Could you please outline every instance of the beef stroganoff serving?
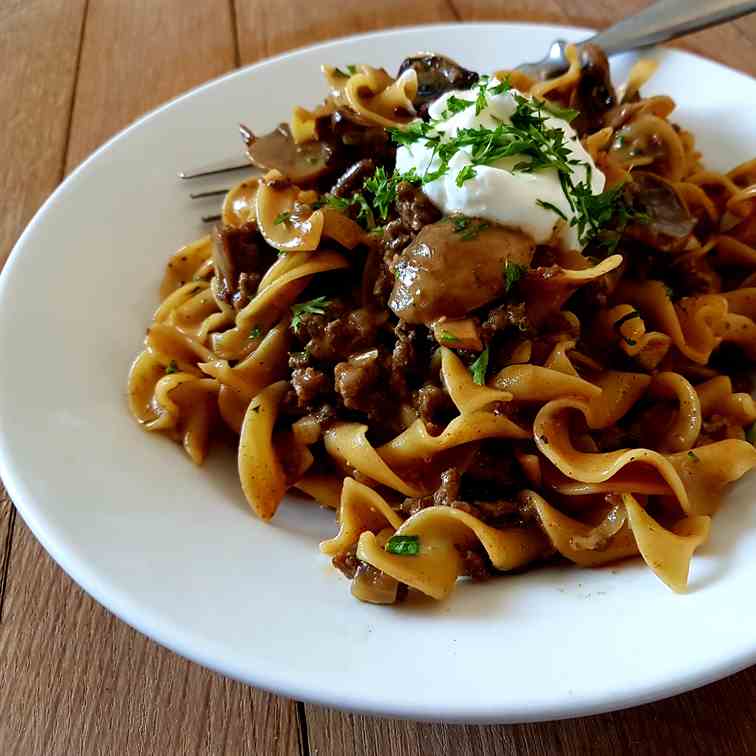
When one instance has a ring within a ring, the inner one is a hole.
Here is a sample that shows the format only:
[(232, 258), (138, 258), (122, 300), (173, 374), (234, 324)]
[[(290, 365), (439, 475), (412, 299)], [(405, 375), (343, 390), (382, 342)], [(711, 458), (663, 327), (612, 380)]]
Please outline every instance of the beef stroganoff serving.
[(756, 355), (756, 159), (723, 174), (707, 170), (691, 134), (674, 122), (672, 98), (641, 94), (655, 64), (641, 60), (620, 87), (614, 87), (601, 49), (568, 47), (569, 70), (558, 78), (536, 82), (513, 70), (479, 75), (440, 55), (422, 53), (402, 61), (395, 76), (369, 65), (323, 66), (328, 96), (312, 110), (296, 106), (289, 123), (264, 136), (241, 127), (249, 158), (262, 172), (229, 190), (220, 222), (209, 235), (177, 251), (168, 261), (156, 313), (129, 377), (129, 406), (141, 425), (180, 441), (195, 464), (202, 463), (213, 437), (237, 435), (240, 485), (254, 513), (268, 521), (292, 486), (336, 513), (337, 531), (320, 549), (351, 581), (357, 599), (392, 604), (412, 589), (442, 600), (462, 575), (480, 579), (560, 560), (596, 567), (638, 554), (671, 589), (684, 590), (693, 553), (706, 539), (725, 487), (756, 466), (749, 430), (756, 420), (748, 370)]

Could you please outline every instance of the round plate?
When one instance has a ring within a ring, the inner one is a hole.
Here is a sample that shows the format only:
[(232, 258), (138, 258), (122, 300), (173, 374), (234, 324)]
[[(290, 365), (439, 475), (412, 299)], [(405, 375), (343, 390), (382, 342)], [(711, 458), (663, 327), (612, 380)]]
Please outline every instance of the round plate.
[[(186, 657), (240, 680), (299, 699), (384, 715), (469, 722), (512, 722), (584, 715), (654, 700), (712, 681), (756, 661), (756, 604), (748, 599), (756, 582), (756, 476), (731, 488), (710, 540), (694, 559), (689, 595), (674, 595), (638, 561), (597, 571), (554, 567), (479, 584), (460, 584), (448, 602), (417, 601), (389, 608), (362, 604), (350, 597), (348, 584), (318, 551), (318, 542), (336, 531), (333, 514), (301, 500), (285, 501), (272, 525), (256, 520), (243, 499), (232, 453), (218, 448), (203, 468), (195, 468), (179, 447), (140, 429), (126, 410), (126, 375), (157, 302), (157, 289), (168, 255), (203, 232), (200, 207), (188, 200), (189, 185), (176, 180), (177, 171), (239, 154), (238, 122), (263, 131), (288, 117), (294, 104), (314, 105), (326, 92), (319, 65), (365, 62), (395, 70), (402, 58), (420, 49), (444, 52), (472, 69), (489, 71), (540, 57), (555, 37), (581, 39), (587, 30), (530, 25), (480, 24), (413, 28), (340, 40), (268, 60), (196, 89), (138, 121), (100, 149), (64, 182), (25, 229), (0, 279), (0, 474), (27, 524), (53, 557), (87, 592), (137, 629)], [(756, 81), (715, 64), (678, 51), (660, 51), (661, 68), (645, 91), (670, 94), (680, 103), (675, 119), (695, 133), (709, 167), (725, 169), (756, 154)], [(619, 58), (613, 67), (620, 81), (632, 60)]]

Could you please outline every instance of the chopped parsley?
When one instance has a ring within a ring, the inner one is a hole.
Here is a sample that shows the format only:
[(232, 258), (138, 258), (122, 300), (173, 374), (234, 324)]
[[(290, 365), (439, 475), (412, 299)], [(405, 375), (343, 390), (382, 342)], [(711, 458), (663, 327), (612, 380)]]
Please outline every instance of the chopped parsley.
[(348, 64), (346, 67), (347, 70), (350, 75), (353, 75), (357, 73), (357, 69), (356, 65), (352, 64)]
[(540, 199), (536, 199), (536, 204), (544, 209), (552, 211), (564, 220), (567, 221), (569, 220), (562, 210), (552, 203)]
[(579, 115), (579, 111), (571, 108), (559, 106), (561, 105), (552, 101), (545, 100), (543, 103), (543, 107), (547, 112), (556, 117), (567, 121), (568, 123), (572, 121)]
[(255, 325), (251, 331), (248, 338), (251, 340), (257, 339), (261, 336), (262, 330), (259, 325)]
[(479, 221), (460, 215), (453, 215), (448, 217), (453, 226), (456, 233), (460, 234), (461, 241), (469, 241), (477, 238), (481, 231), (489, 228), (490, 224), (485, 221)]
[(397, 172), (387, 174), (384, 166), (379, 166), (371, 177), (365, 180), (362, 190), (354, 193), (349, 197), (338, 197), (331, 194), (326, 194), (316, 203), (317, 207), (327, 206), (345, 213), (352, 207), (356, 210), (356, 221), (371, 232), (376, 228), (376, 219), (383, 221), (388, 219), (389, 212), (396, 199), (398, 185), (403, 181), (414, 183), (420, 183), (420, 179), (414, 170), (401, 174)]
[(449, 343), (454, 343), (458, 341), (457, 337), (452, 333), (446, 330), (442, 330), (440, 334), (440, 338), (442, 342)]
[[(476, 166), (493, 165), (504, 158), (516, 156), (520, 158), (511, 171), (529, 173), (547, 169), (555, 170), (573, 215), (569, 222), (576, 229), (579, 242), (584, 245), (596, 238), (613, 252), (619, 242), (622, 231), (630, 221), (643, 221), (643, 216), (632, 208), (625, 199), (622, 184), (598, 194), (593, 194), (590, 164), (575, 158), (563, 130), (546, 122), (550, 115), (569, 121), (578, 115), (577, 111), (554, 103), (527, 98), (514, 91), (513, 96), (516, 106), (509, 123), (499, 122), (492, 128), (482, 126), (458, 129), (455, 135), (449, 138), (438, 130), (441, 121), (473, 104), (460, 98), (450, 97), (440, 120), (414, 121), (405, 127), (387, 129), (396, 144), (407, 146), (422, 142), (432, 153), (432, 161), (439, 166), (420, 177), (423, 184), (438, 179), (449, 171), (451, 158), (461, 150), (467, 151), (471, 162), (457, 173), (456, 184), (461, 187), (467, 181), (476, 177)], [(474, 103), (478, 115), (486, 107), (488, 93), (500, 94), (512, 88), (507, 80), (488, 90), (487, 76), (479, 85)], [(566, 214), (550, 202), (536, 200), (539, 206), (553, 211), (566, 221)], [(585, 170), (585, 180), (576, 181), (573, 175), (578, 166)], [(618, 230), (599, 236), (612, 223)]]
[(456, 186), (461, 187), (465, 181), (476, 177), (477, 174), (474, 165), (465, 165), (458, 173), (456, 179)]
[(172, 374), (178, 372), (178, 368), (176, 360), (172, 359), (169, 363), (165, 368), (165, 374)]
[(630, 346), (634, 346), (638, 343), (633, 339), (626, 337), (621, 331), (621, 326), (630, 320), (641, 317), (640, 313), (636, 310), (632, 310), (613, 323), (613, 327), (619, 334), (624, 341)]
[(700, 459), (693, 451), (689, 451), (687, 455), (691, 460), (695, 462), (699, 462), (701, 460)]
[(288, 211), (284, 211), (279, 213), (274, 220), (274, 225), (287, 224), (290, 222), (291, 217), (291, 213)]
[(485, 385), (489, 359), (489, 348), (487, 347), (470, 366), (470, 371), (472, 375), (474, 383), (481, 385)]
[(527, 270), (526, 266), (521, 265), (507, 260), (504, 267), (505, 291), (507, 295), (525, 274)]
[(390, 537), (385, 546), (385, 550), (390, 553), (403, 556), (417, 556), (420, 551), (420, 540), (418, 535), (395, 535)]
[(756, 422), (750, 426), (750, 427), (746, 433), (746, 440), (754, 446), (756, 446)]
[(296, 330), (301, 322), (303, 315), (308, 314), (313, 314), (324, 315), (327, 307), (331, 303), (325, 296), (321, 296), (306, 302), (292, 305), (291, 310), (293, 315), (291, 327)]

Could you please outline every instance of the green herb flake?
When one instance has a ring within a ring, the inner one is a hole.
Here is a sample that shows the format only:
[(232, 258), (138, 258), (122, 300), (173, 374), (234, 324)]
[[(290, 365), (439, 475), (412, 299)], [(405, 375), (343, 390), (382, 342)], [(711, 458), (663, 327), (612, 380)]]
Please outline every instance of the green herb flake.
[(687, 455), (692, 461), (696, 462), (700, 462), (700, 458), (692, 451), (689, 451)]
[(472, 375), (474, 383), (478, 385), (485, 385), (489, 359), (489, 348), (487, 347), (470, 366), (470, 371)]
[(504, 267), (505, 291), (508, 295), (511, 291), (527, 272), (527, 267), (507, 260)]
[(345, 67), (350, 75), (353, 75), (357, 73), (357, 66), (353, 64), (350, 64)]
[(291, 309), (293, 316), (291, 326), (295, 331), (301, 323), (302, 317), (306, 314), (313, 314), (324, 315), (327, 307), (329, 306), (330, 302), (324, 295), (305, 302), (293, 305)]
[(756, 446), (756, 422), (750, 426), (750, 427), (746, 433), (746, 440), (754, 446)]
[(458, 173), (456, 179), (456, 185), (460, 188), (464, 183), (466, 181), (475, 178), (477, 174), (474, 165), (465, 165)]
[(440, 334), (440, 340), (445, 343), (456, 343), (458, 340), (456, 336), (452, 333), (446, 330), (442, 330)]
[(257, 339), (261, 336), (262, 330), (259, 325), (255, 325), (251, 330), (248, 339), (253, 340)]
[(178, 368), (176, 360), (171, 359), (169, 363), (165, 368), (165, 374), (172, 374), (178, 372)]
[(632, 310), (613, 323), (613, 327), (618, 333), (625, 343), (630, 346), (634, 346), (638, 343), (635, 340), (624, 335), (621, 330), (622, 325), (630, 320), (641, 317), (640, 313), (636, 310)]
[(288, 211), (284, 211), (279, 213), (274, 220), (274, 225), (289, 224), (291, 217), (291, 213)]
[(557, 206), (549, 202), (543, 200), (537, 199), (536, 204), (544, 209), (552, 211), (565, 221), (568, 221), (568, 219), (564, 212)]
[(417, 556), (420, 551), (420, 540), (418, 535), (395, 535), (390, 537), (385, 546), (386, 551), (393, 554), (403, 556)]
[(553, 116), (566, 121), (569, 123), (575, 119), (579, 115), (579, 111), (571, 108), (561, 106), (555, 102), (546, 100), (543, 104), (544, 109)]
[(664, 286), (666, 295), (670, 300), (674, 300), (675, 296), (675, 294), (674, 289), (670, 286), (665, 284)]

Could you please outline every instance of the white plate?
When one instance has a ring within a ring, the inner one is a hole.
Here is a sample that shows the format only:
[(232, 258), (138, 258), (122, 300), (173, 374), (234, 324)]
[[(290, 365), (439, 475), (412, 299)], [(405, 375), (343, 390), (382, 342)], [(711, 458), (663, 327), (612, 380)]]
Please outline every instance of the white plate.
[[(233, 454), (215, 453), (204, 468), (195, 468), (177, 445), (143, 432), (126, 412), (125, 377), (157, 301), (157, 288), (168, 254), (201, 234), (198, 208), (187, 200), (188, 185), (177, 182), (175, 171), (239, 153), (237, 122), (263, 130), (288, 117), (293, 104), (314, 104), (325, 92), (318, 65), (367, 61), (394, 70), (403, 57), (419, 49), (445, 52), (472, 69), (492, 70), (539, 57), (555, 37), (581, 38), (582, 30), (540, 26), (487, 24), (414, 28), (341, 40), (266, 61), (201, 87), (140, 120), (94, 154), (51, 197), (21, 237), (0, 280), (0, 474), (23, 517), (53, 558), (90, 594), (134, 627), (179, 653), (240, 680), (297, 698), (380, 714), (474, 722), (508, 722), (575, 716), (623, 707), (671, 695), (727, 675), (756, 661), (756, 504), (756, 476), (733, 488), (714, 524), (712, 539), (694, 560), (689, 596), (674, 595), (638, 562), (596, 571), (554, 567), (478, 585), (461, 584), (449, 601), (380, 608), (352, 600), (347, 583), (316, 550), (319, 540), (336, 532), (332, 514), (301, 502), (284, 503), (272, 525), (263, 524), (250, 513), (238, 484)], [(722, 169), (756, 154), (756, 81), (683, 52), (662, 51), (662, 66), (647, 91), (672, 94), (681, 106), (675, 118), (695, 132), (709, 165)], [(614, 70), (620, 79), (631, 61), (619, 59)]]

